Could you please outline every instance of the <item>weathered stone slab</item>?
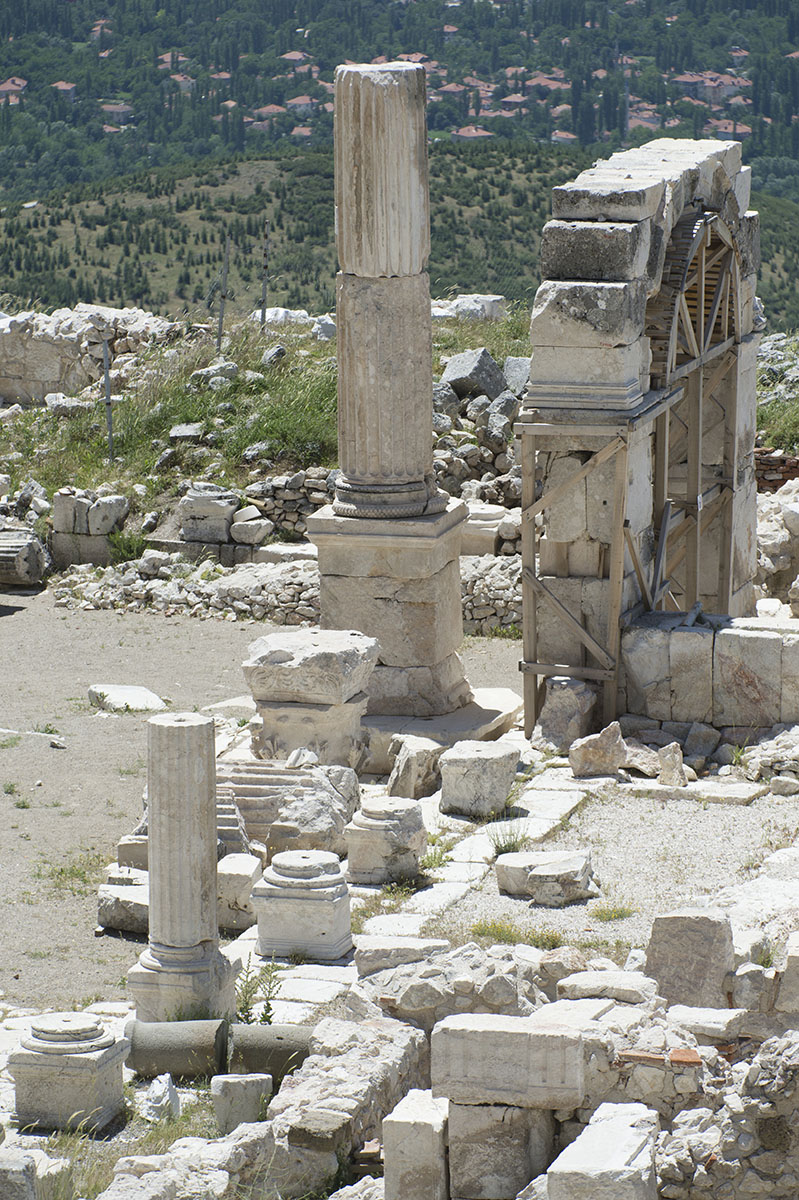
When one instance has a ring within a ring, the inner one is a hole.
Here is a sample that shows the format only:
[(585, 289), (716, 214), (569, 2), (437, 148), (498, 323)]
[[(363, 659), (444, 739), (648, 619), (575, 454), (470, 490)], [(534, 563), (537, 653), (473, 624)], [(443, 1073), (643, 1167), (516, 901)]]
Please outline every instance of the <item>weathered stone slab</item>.
[(264, 867), (260, 858), (248, 853), (235, 853), (226, 855), (217, 863), (217, 922), (221, 929), (242, 930), (247, 929), (255, 923), (255, 916), (251, 900), (252, 887), (260, 878)]
[(552, 1114), (546, 1110), (499, 1105), (467, 1105), (450, 1103), (448, 1135), (449, 1144), (450, 1190), (453, 1196), (468, 1197), (472, 1200), (502, 1200), (512, 1197), (534, 1177), (546, 1169), (552, 1157), (554, 1145), (554, 1122)]
[(657, 993), (657, 983), (642, 973), (633, 971), (590, 970), (575, 973), (558, 981), (557, 992), (559, 999), (575, 1000), (592, 999), (612, 999), (625, 1004), (646, 1004), (653, 1001)]
[(525, 1018), (475, 1014), (446, 1017), (433, 1030), (431, 1040), (431, 1076), (433, 1093), (460, 1104), (504, 1104), (523, 1107), (552, 1109), (578, 1107), (584, 1096), (584, 1074), (582, 1037), (570, 1029), (535, 1029)]
[(746, 1009), (734, 1008), (707, 1008), (679, 1005), (671, 1005), (668, 1010), (668, 1018), (671, 1023), (692, 1033), (700, 1044), (726, 1044), (735, 1040), (740, 1035), (746, 1015)]
[(670, 720), (672, 715), (669, 654), (670, 648), (670, 634), (667, 628), (657, 627), (631, 626), (622, 633), (621, 652), (627, 691), (627, 706), (629, 712), (643, 715), (658, 720)]
[(272, 1076), (268, 1074), (217, 1074), (211, 1080), (210, 1091), (219, 1132), (224, 1135), (230, 1133), (241, 1124), (262, 1120), (273, 1089)]
[(555, 748), (559, 753), (567, 752), (574, 741), (587, 736), (590, 730), (596, 703), (596, 691), (583, 681), (567, 677), (553, 676), (547, 678), (545, 698), (532, 739), (533, 745), (545, 744)]
[(626, 763), (627, 752), (618, 722), (613, 721), (598, 734), (588, 736), (573, 743), (569, 753), (569, 761), (574, 775), (578, 777), (604, 776), (613, 774)]
[(544, 281), (536, 294), (531, 320), (530, 333), (532, 345), (559, 345), (564, 348), (594, 346), (598, 347), (629, 345), (642, 336), (645, 322), (646, 284), (640, 279), (628, 282), (611, 283)]
[(540, 267), (542, 278), (549, 279), (607, 281), (637, 279), (645, 274), (650, 243), (650, 225), (648, 221), (626, 222), (571, 221), (555, 219), (546, 223), (542, 232), (540, 252)]
[(490, 742), (466, 740), (458, 743), (443, 753), (439, 761), (442, 783), (440, 808), (442, 813), (459, 813), (471, 816), (485, 816), (502, 811), (514, 780), (518, 761), (518, 748), (501, 740)]
[(113, 712), (163, 711), (166, 707), (165, 702), (153, 692), (144, 687), (132, 685), (94, 684), (88, 689), (88, 698), (90, 703), (103, 710)]
[(594, 1113), (586, 1129), (558, 1157), (547, 1172), (547, 1200), (656, 1200), (657, 1190), (654, 1156), (659, 1120), (657, 1113), (641, 1104), (618, 1104), (603, 1103)]
[(778, 631), (757, 631), (732, 625), (721, 629), (715, 634), (713, 672), (713, 723), (718, 726), (729, 725), (770, 726), (780, 721), (781, 705), (782, 640)]
[(496, 861), (496, 873), (499, 890), (509, 895), (529, 897), (534, 904), (557, 908), (599, 896), (599, 887), (592, 869), (590, 852), (581, 850), (527, 851), (499, 855)]
[(689, 908), (657, 916), (653, 922), (646, 957), (646, 975), (656, 980), (659, 992), (669, 1003), (711, 1008), (725, 1007), (726, 1002), (725, 979), (735, 968), (732, 930), (727, 914), (718, 910)]
[(444, 747), (430, 739), (406, 734), (396, 737), (390, 748), (390, 753), (394, 753), (394, 762), (387, 785), (388, 795), (409, 797), (419, 799), (436, 791), (440, 786), (439, 760)]
[(506, 381), (501, 369), (485, 347), (477, 350), (467, 350), (451, 357), (447, 363), (441, 378), (441, 384), (446, 383), (461, 397), (483, 395), (488, 396), (489, 400), (493, 400), (506, 388)]
[(307, 704), (343, 704), (360, 692), (364, 692), (378, 656), (378, 641), (354, 630), (309, 628), (293, 630), (264, 636), (249, 645), (247, 658), (242, 668), (255, 701), (292, 701)]
[(412, 1089), (382, 1122), (382, 1135), (384, 1159), (385, 1200), (449, 1200), (449, 1190), (447, 1186), (447, 1150), (449, 1101), (444, 1098), (434, 1098), (430, 1091)]

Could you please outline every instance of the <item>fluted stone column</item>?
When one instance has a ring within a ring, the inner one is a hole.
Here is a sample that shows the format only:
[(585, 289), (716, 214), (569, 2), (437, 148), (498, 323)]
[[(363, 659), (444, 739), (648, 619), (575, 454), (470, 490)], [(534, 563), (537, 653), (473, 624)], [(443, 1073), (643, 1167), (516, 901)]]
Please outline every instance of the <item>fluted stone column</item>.
[(234, 970), (218, 950), (216, 866), (217, 856), (215, 751), (213, 719), (196, 713), (160, 714), (148, 722), (149, 945), (127, 976), (139, 1020), (149, 1021), (226, 1015), (234, 1010)]
[(335, 87), (336, 242), (341, 268), (337, 281), (337, 310), (339, 385), (339, 462), (342, 472), (336, 487), (334, 510), (339, 515), (402, 519), (444, 509), (447, 497), (439, 497), (434, 483), (428, 397), (432, 394), (432, 359), (429, 284), (425, 269), (430, 247), (424, 68), (398, 61), (380, 66), (342, 66), (337, 69)]
[(425, 273), (430, 241), (424, 68), (398, 61), (381, 65), (340, 66), (335, 77), (336, 230), (340, 270), (337, 281), (339, 474), (333, 504), (308, 517), (308, 533), (319, 549), (321, 625), (328, 628), (354, 628), (378, 639), (381, 653), (368, 687), (369, 713), (431, 717), (457, 709), (473, 698), (456, 651), (462, 637), (459, 566), (460, 539), (467, 508), (436, 488), (432, 455), (432, 356), (429, 281)]

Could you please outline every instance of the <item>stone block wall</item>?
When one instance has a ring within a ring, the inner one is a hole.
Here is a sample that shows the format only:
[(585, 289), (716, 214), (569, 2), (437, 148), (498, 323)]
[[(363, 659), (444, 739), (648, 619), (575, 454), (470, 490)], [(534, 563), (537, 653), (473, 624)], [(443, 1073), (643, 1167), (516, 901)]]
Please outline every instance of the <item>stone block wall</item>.
[(626, 629), (622, 636), (622, 672), (619, 690), (628, 712), (660, 721), (700, 722), (721, 728), (732, 727), (750, 729), (799, 723), (799, 618), (776, 622), (763, 618), (706, 617), (689, 627), (682, 624), (685, 614), (652, 614)]

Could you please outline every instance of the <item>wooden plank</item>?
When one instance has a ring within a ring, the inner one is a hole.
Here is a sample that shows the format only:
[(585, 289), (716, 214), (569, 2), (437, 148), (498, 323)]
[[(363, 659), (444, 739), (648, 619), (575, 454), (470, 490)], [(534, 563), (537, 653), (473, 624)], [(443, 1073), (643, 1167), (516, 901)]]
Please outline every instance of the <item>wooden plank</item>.
[(635, 543), (633, 539), (629, 521), (625, 519), (623, 527), (626, 544), (646, 607), (650, 610), (653, 608), (652, 597), (648, 582), (643, 571)]
[[(729, 493), (726, 489), (708, 506), (704, 507), (701, 516), (701, 533), (705, 534), (721, 510), (723, 505), (728, 502)], [(669, 578), (682, 563), (686, 556), (686, 547), (684, 543), (666, 562), (666, 573)], [(690, 525), (694, 523), (691, 517), (685, 524)], [(681, 536), (683, 531), (679, 530), (677, 535)]]
[(653, 515), (656, 524), (660, 523), (667, 500), (669, 468), (670, 411), (666, 410), (658, 416), (655, 422), (654, 453), (655, 460), (654, 469)]
[[(733, 530), (734, 504), (734, 487), (736, 467), (736, 434), (738, 422), (738, 391), (737, 374), (730, 379), (725, 392), (723, 447), (723, 472), (730, 488), (729, 503), (724, 505), (721, 514), (721, 526), (719, 540), (718, 581), (717, 585), (716, 610), (724, 614), (730, 611), (734, 583), (733, 576), (734, 544)], [(738, 357), (731, 355), (730, 360)]]
[(733, 251), (727, 250), (725, 257), (726, 261), (722, 263), (721, 270), (723, 272), (718, 281), (714, 297), (710, 307), (705, 328), (705, 338), (702, 351), (708, 350), (721, 302), (729, 283), (729, 276), (726, 269)]
[[(621, 606), (624, 575), (624, 553), (625, 541), (623, 528), (626, 514), (628, 450), (626, 444), (616, 454), (612, 528), (611, 552), (609, 574), (607, 648), (611, 661), (617, 665), (619, 652)], [(604, 723), (607, 724), (615, 718), (617, 707), (617, 681), (615, 673), (613, 678), (604, 683)]]
[(712, 396), (729, 371), (732, 365), (737, 359), (737, 353), (733, 346), (730, 351), (718, 365), (714, 369), (712, 373), (706, 381), (704, 389), (706, 395)]
[(662, 580), (665, 557), (671, 518), (671, 501), (666, 499), (660, 521), (660, 529), (654, 563), (652, 588), (653, 598), (653, 603), (658, 603)]
[(600, 449), (584, 464), (582, 468), (561, 483), (552, 488), (531, 505), (523, 514), (524, 521), (533, 522), (536, 515), (568, 494), (570, 490), (583, 480), (598, 467), (614, 456), (625, 443), (621, 437), (617, 437)]
[(520, 661), (519, 670), (523, 673), (545, 677), (562, 676), (601, 681), (614, 677), (615, 671), (562, 664), (546, 664)]
[(702, 431), (703, 415), (703, 372), (701, 368), (689, 376), (686, 387), (688, 397), (689, 417), (686, 494), (689, 508), (695, 507), (696, 519), (687, 529), (685, 588), (686, 598), (689, 606), (699, 599), (701, 557), (700, 516), (702, 504), (702, 469), (703, 447)]
[(603, 437), (622, 436), (627, 433), (629, 426), (616, 423), (591, 425), (561, 421), (557, 422), (533, 421), (521, 417), (514, 423), (514, 432), (520, 436), (524, 433), (528, 433), (534, 436), (559, 436), (571, 438), (577, 437)]
[(693, 327), (692, 315), (689, 309), (685, 295), (681, 293), (679, 303), (679, 309), (682, 326), (687, 339), (685, 345), (696, 360), (701, 356), (700, 344), (697, 340), (696, 333)]
[[(614, 668), (614, 659), (583, 627), (556, 596), (552, 594), (543, 582), (539, 579), (527, 568), (523, 568), (522, 577), (530, 584), (537, 594), (542, 596), (554, 609), (571, 630), (586, 647), (589, 651), (606, 669)], [(535, 661), (533, 658), (526, 661)]]
[[(525, 660), (533, 662), (537, 659), (537, 620), (535, 592), (522, 572), (522, 619), (523, 655)], [(535, 499), (535, 438), (526, 431), (521, 436), (522, 488), (522, 509), (523, 515)], [(537, 719), (539, 708), (539, 682), (533, 677), (524, 676), (523, 687), (525, 736), (530, 738)], [(521, 534), (521, 544), (523, 568), (535, 574), (536, 564), (537, 536), (535, 521), (522, 521)]]
[(705, 366), (722, 354), (733, 348), (735, 340), (731, 337), (722, 342), (711, 346), (697, 360), (682, 364), (674, 369), (670, 377), (670, 383), (673, 384), (692, 373), (699, 366)]

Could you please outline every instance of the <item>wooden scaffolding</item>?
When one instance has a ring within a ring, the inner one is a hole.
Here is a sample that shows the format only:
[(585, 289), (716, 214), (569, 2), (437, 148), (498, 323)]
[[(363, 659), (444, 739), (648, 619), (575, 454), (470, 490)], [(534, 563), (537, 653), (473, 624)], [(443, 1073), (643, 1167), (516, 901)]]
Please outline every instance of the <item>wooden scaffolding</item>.
[[(698, 612), (703, 549), (710, 527), (719, 522), (718, 583), (715, 610), (729, 612), (732, 592), (733, 523), (731, 501), (735, 486), (737, 432), (737, 379), (730, 381), (740, 339), (740, 279), (738, 257), (731, 235), (716, 214), (693, 209), (676, 224), (668, 246), (660, 290), (647, 306), (646, 334), (651, 342), (650, 390), (633, 412), (607, 414), (576, 409), (523, 411), (517, 425), (523, 466), (522, 539), (523, 658), (519, 666), (524, 675), (525, 732), (530, 737), (539, 709), (541, 679), (560, 674), (603, 684), (605, 724), (616, 716), (621, 628), (644, 612), (659, 609)], [(580, 613), (570, 612), (539, 575), (537, 517), (611, 459), (615, 463), (610, 550), (607, 565), (607, 631), (603, 644), (586, 630)], [(627, 519), (628, 444), (636, 430), (653, 436), (653, 516), (657, 537), (649, 572), (641, 562)], [(536, 496), (536, 441), (541, 438), (562, 439), (564, 450), (579, 449), (584, 439), (607, 439), (583, 465), (566, 480)], [(537, 601), (545, 602), (590, 655), (594, 665), (582, 666), (543, 662), (538, 657)], [(703, 468), (703, 427), (711, 405), (721, 411), (723, 454), (722, 470), (709, 480)], [(638, 601), (625, 612), (622, 603), (626, 568), (635, 578)], [(678, 601), (671, 581), (679, 569), (684, 576)], [(674, 466), (682, 467), (685, 483), (676, 495)]]

